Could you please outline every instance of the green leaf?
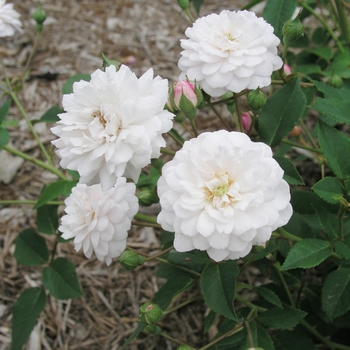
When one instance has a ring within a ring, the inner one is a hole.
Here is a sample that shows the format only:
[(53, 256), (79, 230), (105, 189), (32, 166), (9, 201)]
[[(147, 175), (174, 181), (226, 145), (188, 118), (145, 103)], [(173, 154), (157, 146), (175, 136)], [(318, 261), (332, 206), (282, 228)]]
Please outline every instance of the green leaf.
[(299, 117), (301, 117), (306, 105), (306, 99), (304, 94), (301, 89), (299, 78), (294, 79), (274, 93), (267, 101), (262, 110), (258, 119), (258, 131), (262, 142), (274, 147), (292, 130)]
[(213, 324), (216, 318), (217, 314), (212, 310), (211, 309), (209, 313), (206, 317), (204, 321), (204, 328), (203, 332), (204, 334), (207, 333), (210, 328)]
[(73, 187), (77, 185), (77, 181), (71, 181), (61, 180), (56, 182), (51, 183), (44, 188), (37, 202), (34, 207), (34, 209), (36, 209), (47, 203), (47, 202), (55, 199), (59, 196), (62, 195), (69, 196)]
[(312, 238), (307, 238), (294, 244), (290, 250), (286, 259), (281, 268), (281, 270), (287, 270), (297, 268), (310, 268), (318, 265), (322, 262), (332, 254), (332, 250), (328, 242), (323, 240)]
[(275, 160), (279, 163), (280, 167), (283, 169), (284, 173), (283, 179), (289, 184), (292, 185), (304, 185), (304, 183), (301, 177), (293, 163), (290, 159), (283, 157), (278, 157), (274, 156)]
[(326, 83), (314, 80), (310, 81), (314, 84), (318, 91), (322, 92), (327, 99), (336, 99), (347, 100), (348, 98), (349, 90), (348, 90), (344, 88), (338, 89), (340, 88), (335, 88)]
[(91, 79), (91, 76), (87, 74), (78, 74), (69, 78), (63, 86), (62, 90), (62, 94), (69, 94), (73, 92), (73, 84), (82, 80), (84, 81), (88, 81), (88, 83)]
[(19, 234), (16, 240), (15, 250), (14, 255), (18, 264), (28, 266), (39, 266), (44, 264), (48, 262), (49, 256), (49, 252), (46, 245), (45, 239), (40, 236), (32, 229), (26, 229)]
[(303, 350), (317, 350), (317, 348), (306, 334), (297, 329), (296, 330), (290, 331), (284, 330), (277, 333), (273, 338), (275, 346), (275, 350), (294, 350), (298, 349)]
[(332, 170), (339, 178), (344, 179), (350, 174), (350, 157), (348, 156), (350, 153), (350, 139), (342, 133), (324, 123), (319, 120), (319, 142), (322, 150), (324, 154), (328, 161), (329, 166)]
[(3, 104), (0, 108), (0, 126), (1, 124), (5, 119), (8, 114), (9, 108), (11, 104), (11, 100), (9, 100)]
[(336, 198), (338, 197), (342, 197), (343, 195), (344, 189), (341, 183), (338, 178), (332, 177), (325, 177), (314, 185), (311, 189), (324, 200), (328, 202), (328, 203), (335, 204), (339, 203), (339, 199)]
[(309, 75), (319, 73), (323, 72), (322, 71), (320, 66), (316, 64), (299, 64), (295, 67), (294, 67), (293, 71), (296, 72), (300, 73), (304, 75)]
[(177, 275), (171, 279), (164, 284), (158, 291), (155, 295), (152, 301), (160, 307), (164, 312), (175, 297), (184, 290), (192, 288), (194, 285), (193, 279), (189, 277), (185, 276), (177, 276)]
[(291, 18), (297, 6), (297, 0), (268, 0), (263, 12), (263, 18), (274, 27), (274, 34), (282, 40), (282, 28), (284, 24), (287, 20)]
[(283, 309), (279, 308), (273, 308), (269, 309), (265, 312), (259, 315), (257, 319), (260, 323), (268, 327), (280, 329), (284, 329), (291, 328), (297, 325), (301, 319), (302, 319), (308, 314), (301, 310), (289, 307)]
[(37, 210), (37, 225), (39, 232), (50, 235), (55, 234), (57, 230), (59, 225), (58, 219), (57, 208), (58, 210), (58, 205), (41, 205)]
[(145, 322), (139, 322), (137, 327), (134, 331), (129, 337), (123, 345), (121, 349), (122, 350), (124, 350), (128, 344), (140, 334), (147, 325)]
[(53, 106), (45, 112), (40, 119), (40, 122), (43, 122), (54, 123), (60, 120), (60, 119), (58, 116), (58, 114), (60, 114), (64, 112), (60, 107), (56, 106)]
[(282, 304), (278, 296), (272, 291), (266, 288), (262, 287), (253, 287), (253, 290), (261, 297), (266, 300), (270, 303), (278, 307), (282, 308)]
[(30, 288), (24, 290), (17, 300), (13, 306), (12, 329), (12, 339), (11, 350), (21, 350), (23, 346), (27, 341), (36, 323), (37, 318), (44, 308), (45, 307), (46, 299), (45, 293), (43, 289), (38, 287)]
[[(217, 346), (220, 346), (219, 350), (220, 348), (221, 350), (221, 346), (228, 345), (236, 344), (240, 342), (246, 337), (247, 334), (244, 328), (241, 331), (237, 332), (230, 336), (226, 337), (219, 341), (213, 346), (208, 349), (213, 350), (217, 350)], [(215, 336), (213, 340), (218, 338), (227, 333), (231, 331), (233, 331), (237, 324), (237, 321), (230, 320), (228, 319), (224, 319), (222, 323), (220, 325), (218, 329), (218, 333)]]
[(198, 16), (200, 12), (200, 7), (201, 7), (204, 1), (205, 0), (192, 0), (193, 4), (193, 6), (197, 14)]
[[(279, 247), (272, 241), (274, 240), (269, 240), (266, 247), (260, 251), (257, 252), (254, 256), (253, 261), (256, 261), (263, 258), (269, 254), (279, 249)], [(257, 249), (261, 249), (261, 247), (257, 246), (255, 246), (254, 249), (257, 250)]]
[[(258, 348), (258, 342), (257, 325), (255, 320), (247, 320), (245, 323), (245, 328), (247, 336), (245, 336), (245, 338), (242, 343), (240, 347), (240, 350), (247, 350), (251, 349), (252, 345), (254, 350), (260, 350), (260, 348)], [(250, 332), (248, 337), (248, 328)]]
[(323, 286), (322, 293), (322, 307), (325, 312), (330, 319), (340, 316), (347, 312), (350, 308), (350, 269), (339, 268), (339, 269), (328, 274)]
[(258, 342), (258, 346), (264, 350), (275, 350), (274, 344), (270, 336), (267, 332), (262, 326), (258, 325), (257, 328), (257, 334)]
[(9, 142), (10, 138), (8, 130), (4, 128), (0, 127), (0, 149), (1, 149)]
[(350, 102), (341, 99), (329, 98), (317, 98), (311, 107), (330, 118), (338, 123), (345, 123), (350, 124), (350, 115), (349, 117)]
[(338, 239), (339, 227), (339, 220), (336, 215), (333, 214), (323, 207), (315, 204), (313, 204), (313, 206), (316, 212), (319, 221), (324, 231), (327, 235), (332, 241)]
[(318, 56), (324, 59), (328, 62), (331, 60), (333, 54), (332, 49), (328, 46), (323, 46), (325, 47), (320, 47), (309, 50), (306, 51), (309, 52)]
[(42, 276), (43, 284), (49, 291), (53, 297), (60, 300), (73, 298), (83, 296), (79, 282), (77, 276), (75, 272), (75, 267), (68, 259), (60, 257), (56, 259), (51, 263), (49, 267), (45, 267), (42, 272)]
[(350, 247), (344, 243), (339, 241), (336, 241), (334, 245), (335, 251), (335, 252), (343, 258), (349, 260), (350, 260)]
[(203, 271), (201, 276), (200, 283), (205, 302), (209, 308), (218, 313), (223, 315), (229, 319), (236, 320), (236, 315), (233, 306), (234, 296), (235, 298), (236, 281), (239, 271), (235, 261), (225, 261), (218, 264), (213, 262), (209, 263)]

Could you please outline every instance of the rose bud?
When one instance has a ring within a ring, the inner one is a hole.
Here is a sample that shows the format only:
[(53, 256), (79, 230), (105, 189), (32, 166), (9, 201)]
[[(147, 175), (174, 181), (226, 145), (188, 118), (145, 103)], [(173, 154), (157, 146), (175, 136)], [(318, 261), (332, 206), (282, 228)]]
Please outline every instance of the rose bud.
[(145, 258), (141, 256), (135, 252), (130, 250), (126, 250), (120, 255), (119, 260), (120, 264), (126, 269), (129, 270), (133, 270), (137, 267), (143, 265), (144, 261), (145, 263)]
[(249, 106), (254, 113), (258, 114), (263, 106), (265, 105), (266, 101), (266, 97), (263, 92), (261, 92), (259, 86), (256, 90), (252, 90), (247, 96), (247, 102)]
[(161, 308), (157, 305), (152, 302), (147, 302), (140, 307), (139, 312), (139, 320), (148, 324), (155, 324), (162, 318), (163, 314), (163, 312)]

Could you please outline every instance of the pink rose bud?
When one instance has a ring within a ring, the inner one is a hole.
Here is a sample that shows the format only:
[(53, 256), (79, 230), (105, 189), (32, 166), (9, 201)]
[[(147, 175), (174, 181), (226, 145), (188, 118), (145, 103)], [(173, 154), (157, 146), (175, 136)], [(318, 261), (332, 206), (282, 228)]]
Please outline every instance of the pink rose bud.
[(290, 66), (286, 64), (284, 64), (283, 69), (285, 74), (288, 75), (292, 74), (292, 71)]
[(302, 133), (302, 129), (298, 126), (294, 126), (294, 127), (290, 133), (290, 136), (297, 137), (301, 135)]
[(194, 84), (188, 81), (178, 81), (178, 82), (174, 84), (174, 102), (176, 106), (180, 109), (180, 101), (183, 94), (190, 102), (191, 102), (194, 107), (196, 107), (198, 100), (195, 90), (195, 88)]
[(242, 123), (244, 130), (248, 133), (250, 129), (252, 121), (251, 116), (252, 115), (248, 112), (246, 112), (242, 114)]

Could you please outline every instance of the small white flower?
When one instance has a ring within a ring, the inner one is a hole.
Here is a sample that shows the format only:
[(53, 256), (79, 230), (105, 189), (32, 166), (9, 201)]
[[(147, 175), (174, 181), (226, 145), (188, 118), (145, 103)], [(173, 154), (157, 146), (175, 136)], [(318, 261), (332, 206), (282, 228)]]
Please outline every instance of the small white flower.
[(151, 158), (157, 158), (160, 154), (160, 148), (165, 146), (165, 142), (161, 134), (171, 130), (173, 114), (168, 111), (164, 110), (168, 95), (168, 81), (159, 77), (153, 78), (153, 69), (149, 70), (138, 79), (127, 66), (122, 65), (117, 73), (114, 66), (107, 67), (105, 72), (97, 70), (92, 74), (90, 82), (82, 81), (73, 84), (73, 93), (63, 96), (63, 106), (66, 112), (59, 115), (61, 120), (50, 130), (60, 138), (52, 142), (58, 149), (57, 154), (62, 158), (60, 163), (63, 168), (79, 171), (80, 177), (80, 182), (90, 184), (101, 183), (103, 190), (107, 189), (114, 185), (118, 176), (131, 177), (136, 183), (142, 168), (150, 163)]
[(6, 0), (0, 0), (0, 37), (2, 37), (13, 36), (16, 30), (17, 31), (22, 32), (22, 28), (21, 30), (22, 24), (20, 20), (19, 21), (20, 15), (18, 12), (13, 9), (13, 4), (6, 4)]
[(271, 148), (265, 144), (252, 142), (245, 133), (222, 131), (203, 133), (199, 137), (186, 142), (181, 150), (177, 152), (173, 160), (164, 165), (158, 184), (158, 193), (162, 210), (157, 219), (164, 230), (175, 232), (174, 248), (178, 251), (183, 252), (195, 249), (206, 250), (211, 258), (217, 261), (242, 258), (249, 253), (253, 245), (259, 245), (266, 242), (271, 236), (272, 231), (288, 222), (292, 214), (289, 186), (283, 179), (283, 171), (273, 158)]
[(272, 72), (280, 68), (283, 62), (277, 54), (277, 47), (281, 41), (273, 33), (274, 28), (262, 18), (258, 18), (253, 12), (245, 11), (229, 11), (225, 10), (219, 14), (212, 14), (198, 19), (185, 33), (188, 39), (181, 39), (181, 45), (183, 49), (179, 63), (179, 68), (188, 79), (197, 82), (205, 92), (212, 96), (220, 96), (229, 91), (238, 93), (246, 89), (253, 89), (270, 85)]
[(109, 266), (112, 260), (117, 257), (125, 250), (126, 244), (127, 232), (131, 226), (131, 220), (138, 210), (138, 200), (135, 194), (136, 185), (132, 183), (126, 183), (126, 179), (121, 177), (117, 179), (116, 185), (106, 191), (103, 191), (100, 184), (89, 186), (85, 184), (78, 184), (73, 189), (71, 194), (65, 201), (66, 208), (65, 209), (66, 214), (62, 217), (59, 229), (62, 233), (62, 238), (67, 239), (74, 238), (74, 242), (75, 250), (79, 252), (82, 248), (86, 257), (91, 258), (93, 251), (98, 259), (105, 262)]

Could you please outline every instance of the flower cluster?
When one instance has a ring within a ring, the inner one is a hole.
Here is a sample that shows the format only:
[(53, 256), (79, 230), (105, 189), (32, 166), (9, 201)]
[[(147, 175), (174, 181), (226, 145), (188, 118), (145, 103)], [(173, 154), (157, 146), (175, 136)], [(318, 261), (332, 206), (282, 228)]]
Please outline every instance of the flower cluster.
[(19, 21), (20, 15), (18, 12), (13, 9), (13, 4), (6, 4), (6, 0), (0, 0), (0, 37), (4, 37), (13, 36), (16, 31), (21, 32), (22, 32), (22, 28), (21, 30), (22, 24), (20, 20)]
[(126, 179), (121, 176), (110, 190), (103, 191), (100, 184), (89, 186), (85, 184), (79, 184), (73, 188), (71, 195), (65, 201), (65, 210), (66, 214), (62, 218), (59, 229), (62, 233), (62, 238), (66, 239), (70, 239), (74, 237), (75, 250), (78, 251), (82, 249), (86, 257), (90, 258), (93, 252), (94, 252), (99, 260), (105, 262), (109, 266), (112, 259), (119, 256), (124, 250), (126, 246), (127, 231), (131, 228), (131, 220), (138, 210), (138, 201), (135, 195), (135, 184), (131, 183), (126, 183)]
[(288, 222), (292, 214), (288, 184), (282, 179), (283, 171), (273, 158), (271, 148), (265, 144), (252, 142), (246, 134), (221, 130), (213, 133), (203, 133), (196, 138), (186, 142), (181, 150), (177, 152), (174, 158), (164, 166), (162, 175), (158, 182), (158, 192), (162, 209), (157, 220), (165, 230), (175, 232), (174, 248), (178, 251), (183, 252), (195, 249), (206, 250), (211, 258), (217, 261), (242, 258), (249, 253), (253, 245), (265, 243), (271, 236), (272, 231)]
[(180, 69), (189, 79), (198, 83), (206, 93), (212, 96), (220, 96), (229, 91), (238, 93), (246, 89), (253, 89), (270, 85), (272, 72), (282, 67), (282, 60), (277, 54), (277, 47), (281, 41), (273, 33), (273, 27), (262, 18), (258, 18), (253, 12), (243, 11), (223, 11), (219, 14), (213, 14), (200, 18), (194, 23), (192, 28), (188, 28), (185, 33), (188, 39), (181, 39), (181, 45), (183, 49), (178, 65)]
[(74, 84), (72, 94), (64, 95), (63, 100), (63, 106), (66, 112), (59, 115), (60, 119), (57, 125), (50, 130), (60, 138), (52, 142), (58, 149), (57, 153), (61, 159), (60, 165), (64, 168), (78, 171), (80, 175), (80, 182), (89, 184), (100, 183), (104, 190), (113, 186), (119, 176), (124, 176), (130, 178), (137, 182), (142, 168), (149, 164), (152, 158), (160, 157), (160, 147), (165, 147), (165, 142), (161, 134), (171, 130), (173, 114), (164, 109), (168, 96), (168, 81), (159, 77), (153, 78), (153, 70), (151, 69), (138, 79), (127, 66), (122, 65), (117, 72), (114, 66), (107, 67), (105, 72), (97, 70), (92, 74), (90, 82), (82, 81)]

